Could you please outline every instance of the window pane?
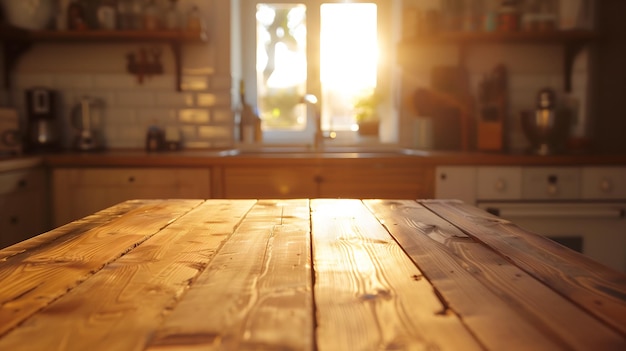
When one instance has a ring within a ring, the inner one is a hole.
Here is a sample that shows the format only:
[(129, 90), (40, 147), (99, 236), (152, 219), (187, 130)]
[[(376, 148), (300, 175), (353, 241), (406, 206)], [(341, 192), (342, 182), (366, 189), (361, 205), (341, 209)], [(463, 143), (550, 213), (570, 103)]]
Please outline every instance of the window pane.
[(320, 39), (322, 102), (322, 125), (325, 130), (356, 130), (355, 115), (353, 106), (357, 98), (371, 94), (376, 86), (378, 55), (377, 22), (377, 5), (372, 3), (335, 3), (321, 5), (321, 28)]
[(258, 4), (256, 9), (257, 35), (257, 83), (259, 114), (262, 119), (264, 130), (280, 129), (297, 130), (304, 129), (306, 121), (305, 106), (299, 101), (306, 92), (307, 59), (306, 54), (306, 7), (302, 4)]

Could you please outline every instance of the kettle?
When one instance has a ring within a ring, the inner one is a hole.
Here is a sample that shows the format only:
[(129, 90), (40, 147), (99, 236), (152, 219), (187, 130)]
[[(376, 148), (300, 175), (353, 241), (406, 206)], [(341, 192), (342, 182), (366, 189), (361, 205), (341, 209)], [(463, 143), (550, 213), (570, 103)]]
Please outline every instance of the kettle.
[(103, 101), (95, 97), (84, 96), (80, 100), (72, 109), (71, 120), (73, 126), (77, 132), (74, 142), (74, 148), (80, 151), (95, 151), (103, 149), (104, 146), (100, 129), (102, 116), (101, 115), (102, 109), (104, 105)]

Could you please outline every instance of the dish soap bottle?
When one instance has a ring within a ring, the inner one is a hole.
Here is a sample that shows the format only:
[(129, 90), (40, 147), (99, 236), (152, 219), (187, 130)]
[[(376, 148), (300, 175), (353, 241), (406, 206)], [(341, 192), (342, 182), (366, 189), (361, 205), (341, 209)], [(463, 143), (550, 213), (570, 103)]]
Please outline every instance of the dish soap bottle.
[(239, 127), (239, 140), (241, 143), (250, 144), (262, 141), (261, 121), (257, 114), (253, 110), (251, 105), (245, 102), (245, 85), (243, 80), (240, 80), (239, 92), (240, 94), (240, 105), (237, 110), (240, 114)]

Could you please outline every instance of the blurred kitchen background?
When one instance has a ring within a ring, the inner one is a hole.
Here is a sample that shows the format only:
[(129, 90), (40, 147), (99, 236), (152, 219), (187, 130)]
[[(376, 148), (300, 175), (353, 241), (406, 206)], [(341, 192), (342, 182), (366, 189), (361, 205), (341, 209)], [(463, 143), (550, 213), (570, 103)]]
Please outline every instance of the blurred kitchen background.
[[(569, 108), (573, 117), (569, 127), (567, 145), (569, 151), (610, 153), (626, 151), (623, 135), (626, 130), (626, 40), (625, 2), (621, 0), (500, 1), (480, 0), (396, 0), (372, 2), (377, 5), (379, 38), (378, 87), (385, 99), (380, 107), (380, 126), (375, 141), (407, 147), (461, 150), (465, 148), (501, 152), (523, 152), (530, 146), (521, 124), (522, 111), (536, 111), (539, 92), (544, 88), (553, 92), (558, 106)], [(3, 16), (3, 81), (8, 82), (0, 92), (0, 106), (17, 109), (23, 126), (28, 116), (27, 90), (40, 87), (56, 92), (61, 148), (72, 148), (75, 132), (71, 115), (86, 96), (94, 99), (93, 109), (103, 145), (110, 149), (140, 149), (145, 147), (147, 131), (152, 125), (166, 131), (188, 149), (229, 148), (238, 145), (236, 109), (240, 101), (240, 80), (246, 85), (245, 99), (259, 114), (254, 54), (250, 35), (257, 1), (247, 0), (114, 1), (100, 0), (86, 1), (2, 0)], [(201, 40), (183, 41), (178, 52), (170, 40), (129, 41), (117, 39), (92, 41), (78, 40), (35, 40), (13, 57), (6, 51), (15, 50), (13, 34), (7, 36), (7, 22), (23, 20), (30, 27), (29, 19), (10, 18), (10, 7), (22, 3), (22, 15), (33, 13), (46, 18), (36, 29), (55, 31), (82, 31), (83, 27), (68, 28), (69, 5), (80, 4), (85, 12), (86, 26), (93, 29), (129, 30), (120, 26), (121, 15), (137, 6), (141, 30), (151, 30), (148, 16), (157, 8), (159, 30), (165, 29), (167, 12), (174, 6), (179, 17), (175, 29), (201, 31)], [(482, 99), (495, 99), (493, 90), (502, 93), (502, 110), (488, 116), (477, 112)], [(472, 39), (472, 33), (535, 33), (528, 39)], [(134, 59), (160, 63), (155, 71), (132, 70), (130, 54)], [(486, 138), (477, 138), (481, 119), (498, 122), (496, 126), (485, 126)], [(470, 116), (467, 122), (462, 108), (450, 114), (441, 111), (457, 103), (464, 104)], [(317, 12), (318, 1), (307, 1), (309, 21)], [(111, 7), (118, 19), (112, 25), (103, 7)], [(465, 39), (441, 37), (442, 33), (463, 33)], [(554, 31), (575, 33), (570, 36), (550, 37)], [(349, 27), (355, 20), (347, 16), (344, 25)], [(7, 56), (18, 58), (13, 62), (7, 62)], [(326, 122), (326, 132), (332, 131)]]

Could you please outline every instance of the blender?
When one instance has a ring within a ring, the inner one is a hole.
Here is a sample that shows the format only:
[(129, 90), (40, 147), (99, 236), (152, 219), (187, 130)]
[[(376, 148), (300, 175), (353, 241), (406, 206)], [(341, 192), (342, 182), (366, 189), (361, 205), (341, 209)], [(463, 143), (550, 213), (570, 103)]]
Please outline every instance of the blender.
[(72, 123), (77, 132), (74, 142), (74, 149), (81, 151), (94, 151), (101, 150), (104, 146), (100, 131), (101, 119), (102, 119), (101, 112), (103, 105), (103, 101), (97, 98), (85, 96), (80, 99), (78, 104), (73, 107), (71, 119)]

